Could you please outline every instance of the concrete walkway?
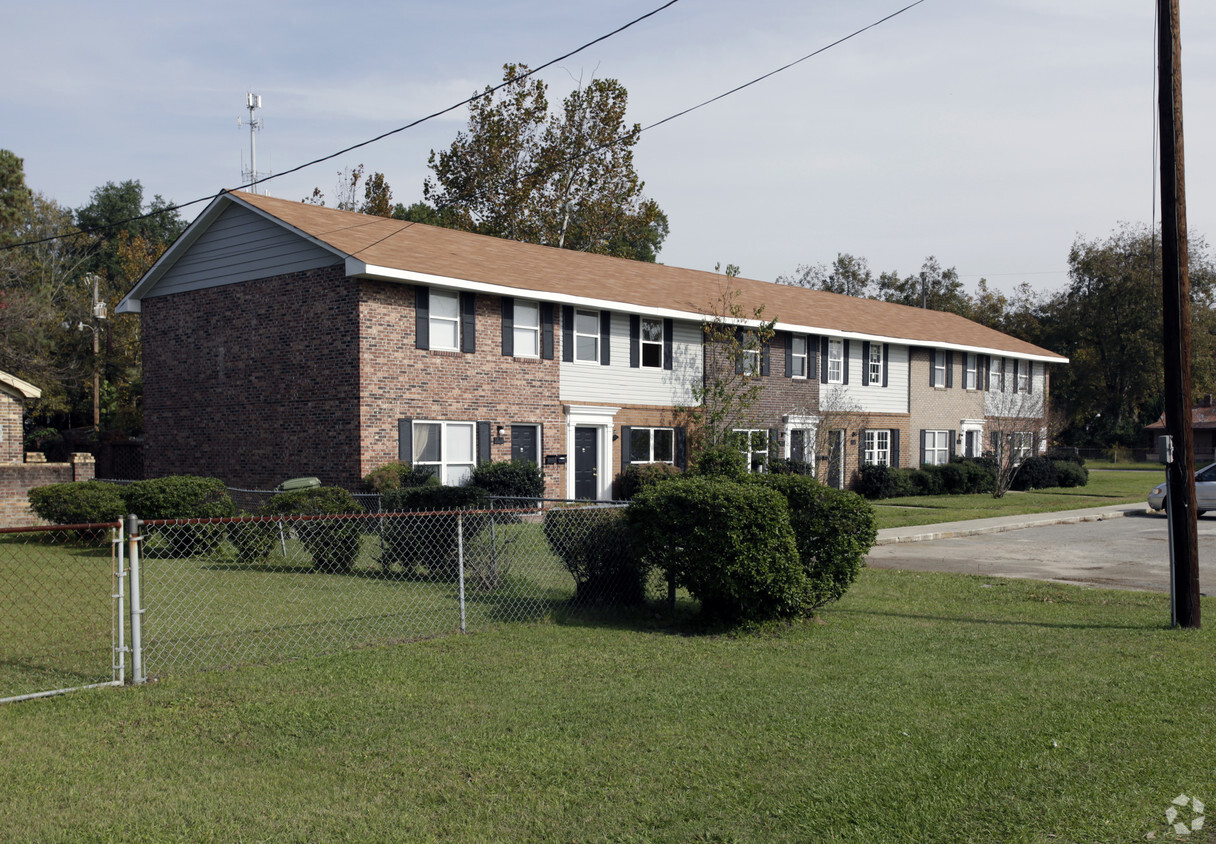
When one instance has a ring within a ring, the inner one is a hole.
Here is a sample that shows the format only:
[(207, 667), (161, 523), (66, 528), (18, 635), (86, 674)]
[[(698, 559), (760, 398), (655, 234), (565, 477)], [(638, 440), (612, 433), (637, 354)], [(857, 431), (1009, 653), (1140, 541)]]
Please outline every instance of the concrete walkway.
[(1025, 528), (1096, 521), (1123, 517), (1129, 514), (1139, 515), (1150, 511), (1146, 504), (1141, 503), (1072, 510), (1038, 514), (1020, 515), (884, 529), (878, 531), (877, 546), (997, 533)]

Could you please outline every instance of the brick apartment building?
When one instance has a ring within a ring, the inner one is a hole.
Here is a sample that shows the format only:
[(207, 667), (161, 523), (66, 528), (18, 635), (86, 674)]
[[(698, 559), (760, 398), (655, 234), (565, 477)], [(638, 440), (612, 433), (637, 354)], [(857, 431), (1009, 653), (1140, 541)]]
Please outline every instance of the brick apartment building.
[(526, 457), (543, 466), (548, 496), (611, 498), (613, 477), (632, 462), (687, 463), (687, 440), (678, 409), (690, 406), (712, 350), (704, 347), (702, 325), (731, 290), (746, 308), (761, 306), (777, 330), (754, 367), (763, 387), (743, 446), (758, 463), (766, 454), (808, 460), (835, 485), (846, 485), (867, 461), (907, 467), (987, 450), (994, 419), (1018, 418), (1019, 443), (1041, 442), (1051, 364), (1067, 363), (1064, 357), (954, 315), (703, 272), (526, 244), (231, 191), (217, 197), (120, 304), (119, 311), (142, 313), (147, 475), (186, 473), (218, 476), (231, 485), (266, 488), (295, 475), (316, 475), (326, 483), (353, 487), (366, 472), (393, 459), (433, 466), (445, 482), (458, 483), (479, 461)]

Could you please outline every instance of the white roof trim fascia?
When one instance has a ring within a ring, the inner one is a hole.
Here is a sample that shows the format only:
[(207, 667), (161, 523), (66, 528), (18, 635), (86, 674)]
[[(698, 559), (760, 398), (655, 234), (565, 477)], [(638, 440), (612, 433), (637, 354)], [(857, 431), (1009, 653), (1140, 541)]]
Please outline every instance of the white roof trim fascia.
[(42, 393), (41, 389), (21, 379), (6, 372), (0, 371), (0, 382), (18, 391), (25, 399), (36, 399), (41, 397)]
[[(389, 267), (370, 265), (354, 257), (347, 257), (345, 269), (347, 276), (414, 283), (506, 296), (535, 298), (556, 303), (636, 313), (640, 315), (672, 318), (698, 322), (712, 315), (687, 310), (646, 306), (614, 300), (595, 299), (545, 290), (520, 288), (398, 269)], [(1033, 355), (986, 347), (943, 342), (916, 340), (894, 336), (844, 331), (792, 323), (776, 322), (775, 329), (824, 336), (921, 347), (929, 347), (1060, 364), (1069, 362), (1066, 357), (1052, 355)], [(726, 323), (742, 325), (759, 324), (755, 321), (727, 318)]]
[(188, 250), (211, 225), (229, 203), (237, 204), (338, 257), (346, 258), (347, 254), (266, 212), (230, 193), (224, 193), (216, 197), (157, 261), (115, 308), (116, 313), (141, 313), (141, 297), (153, 287), (176, 262), (183, 253)]

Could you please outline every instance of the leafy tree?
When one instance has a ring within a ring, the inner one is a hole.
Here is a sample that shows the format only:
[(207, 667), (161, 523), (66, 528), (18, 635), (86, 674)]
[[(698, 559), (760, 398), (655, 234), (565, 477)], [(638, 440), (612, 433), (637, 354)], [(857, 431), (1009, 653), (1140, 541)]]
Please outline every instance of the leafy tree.
[(970, 310), (970, 301), (955, 268), (943, 269), (935, 256), (929, 256), (922, 265), (919, 275), (910, 275), (901, 279), (893, 273), (883, 273), (878, 280), (878, 298), (887, 301), (917, 307), (923, 306), (931, 310), (945, 311), (967, 316)]
[(13, 234), (29, 212), (32, 199), (31, 193), (25, 182), (23, 167), (23, 160), (7, 149), (0, 149), (0, 246), (14, 242)]
[(668, 221), (658, 204), (642, 195), (644, 185), (634, 170), (632, 150), (640, 133), (640, 125), (625, 128), (626, 90), (615, 80), (596, 80), (579, 87), (564, 100), (560, 111), (550, 117), (545, 82), (535, 78), (522, 78), (526, 65), (504, 65), (504, 87), (471, 103), (468, 131), (459, 133), (448, 150), (431, 153), (429, 164), (435, 175), (424, 183), (424, 198), (444, 213), (451, 227), (504, 238), (577, 250), (654, 261), (668, 232)]
[(830, 269), (821, 264), (817, 265), (800, 265), (793, 276), (782, 276), (777, 278), (777, 283), (804, 287), (863, 298), (872, 298), (875, 291), (875, 284), (872, 273), (864, 257), (856, 257), (847, 253), (839, 253)]

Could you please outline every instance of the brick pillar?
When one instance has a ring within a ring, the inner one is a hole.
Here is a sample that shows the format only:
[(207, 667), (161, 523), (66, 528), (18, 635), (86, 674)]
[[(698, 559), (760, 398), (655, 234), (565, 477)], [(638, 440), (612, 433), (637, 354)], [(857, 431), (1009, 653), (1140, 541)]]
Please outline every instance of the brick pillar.
[(94, 456), (88, 453), (72, 453), (73, 481), (78, 482), (93, 480), (95, 476), (95, 461)]

